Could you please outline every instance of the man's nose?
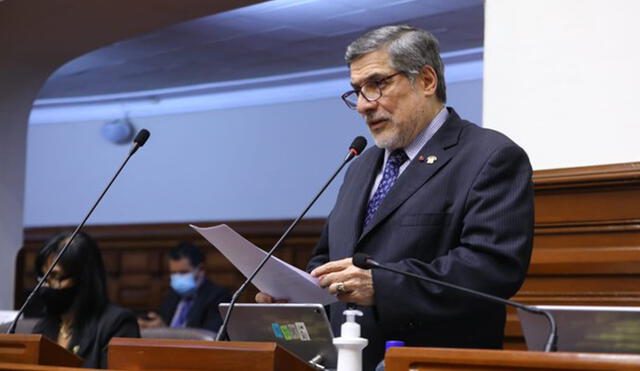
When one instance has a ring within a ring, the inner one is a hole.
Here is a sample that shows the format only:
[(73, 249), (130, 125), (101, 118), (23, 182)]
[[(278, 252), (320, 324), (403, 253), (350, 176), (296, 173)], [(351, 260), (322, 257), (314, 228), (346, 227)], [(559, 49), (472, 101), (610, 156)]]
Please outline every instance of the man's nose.
[(377, 109), (378, 102), (376, 101), (370, 101), (366, 99), (363, 95), (364, 94), (359, 94), (358, 97), (356, 109), (359, 113), (363, 115), (370, 111), (375, 109), (376, 107)]

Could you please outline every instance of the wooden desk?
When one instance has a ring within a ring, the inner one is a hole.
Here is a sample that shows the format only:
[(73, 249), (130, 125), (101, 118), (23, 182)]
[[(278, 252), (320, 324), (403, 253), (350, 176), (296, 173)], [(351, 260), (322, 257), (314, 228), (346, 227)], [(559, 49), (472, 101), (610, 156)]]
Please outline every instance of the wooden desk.
[(154, 339), (114, 338), (109, 342), (108, 361), (109, 367), (124, 370), (187, 370), (194, 371), (198, 370), (235, 371), (312, 371), (313, 369), (309, 364), (280, 347), (276, 343), (260, 342), (232, 342)]
[(0, 370), (3, 371), (66, 371), (77, 371), (98, 370), (96, 369), (79, 368), (71, 367), (62, 367), (47, 365), (36, 365), (30, 364), (12, 363), (0, 362)]
[(392, 371), (427, 371), (454, 371), (461, 370), (470, 371), (511, 370), (515, 371), (530, 370), (571, 370), (576, 371), (585, 370), (640, 370), (640, 355), (612, 354), (584, 353), (570, 353), (564, 352), (550, 353), (527, 351), (495, 350), (461, 349), (399, 347), (389, 349), (385, 357), (385, 371)]
[(56, 343), (41, 335), (7, 334), (0, 334), (0, 362), (11, 363), (73, 367), (80, 367), (82, 364), (82, 359), (63, 348)]

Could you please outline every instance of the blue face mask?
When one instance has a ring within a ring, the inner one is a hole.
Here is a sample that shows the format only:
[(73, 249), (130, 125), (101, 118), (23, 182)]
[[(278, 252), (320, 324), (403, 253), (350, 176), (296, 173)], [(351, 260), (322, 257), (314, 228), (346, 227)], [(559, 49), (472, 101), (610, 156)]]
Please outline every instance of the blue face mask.
[(197, 285), (195, 278), (195, 273), (191, 272), (182, 274), (178, 273), (171, 274), (171, 287), (180, 295), (185, 295), (195, 290)]

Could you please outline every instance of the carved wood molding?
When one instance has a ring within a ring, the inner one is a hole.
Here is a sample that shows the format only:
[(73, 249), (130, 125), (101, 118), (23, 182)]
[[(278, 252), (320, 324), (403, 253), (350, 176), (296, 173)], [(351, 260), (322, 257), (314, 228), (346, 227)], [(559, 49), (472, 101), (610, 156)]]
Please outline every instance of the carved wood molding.
[(540, 170), (534, 171), (533, 178), (536, 191), (542, 191), (548, 189), (561, 189), (571, 187), (579, 187), (583, 188), (598, 187), (607, 187), (617, 185), (640, 185), (640, 162), (627, 163), (567, 168)]
[[(95, 238), (102, 241), (116, 241), (120, 240), (135, 241), (187, 240), (202, 239), (200, 235), (189, 227), (189, 223), (200, 226), (211, 226), (221, 224), (226, 224), (244, 236), (257, 236), (261, 238), (277, 238), (284, 232), (292, 220), (277, 220), (257, 221), (201, 221), (197, 222), (119, 225), (88, 225), (83, 229)], [(44, 242), (54, 234), (75, 229), (74, 226), (57, 226), (53, 227), (34, 227), (25, 229), (25, 245)], [(323, 218), (311, 218), (302, 221), (291, 234), (289, 238), (302, 238), (309, 237), (314, 238), (319, 236), (324, 222)]]

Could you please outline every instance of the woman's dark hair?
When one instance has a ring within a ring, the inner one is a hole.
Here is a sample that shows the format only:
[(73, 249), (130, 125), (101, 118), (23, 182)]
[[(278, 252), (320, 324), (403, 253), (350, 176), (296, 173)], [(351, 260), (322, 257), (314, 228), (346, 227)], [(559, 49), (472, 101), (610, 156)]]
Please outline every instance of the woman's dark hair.
[[(73, 240), (58, 263), (67, 275), (72, 278), (77, 288), (77, 294), (71, 308), (74, 314), (74, 327), (82, 327), (88, 319), (100, 313), (108, 303), (105, 268), (96, 241), (87, 234), (80, 231)], [(72, 234), (67, 232), (56, 235), (50, 239), (39, 252), (35, 261), (35, 272), (38, 277), (44, 276), (44, 268), (50, 255), (55, 257)]]

